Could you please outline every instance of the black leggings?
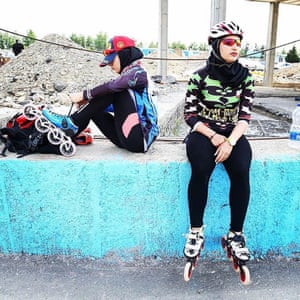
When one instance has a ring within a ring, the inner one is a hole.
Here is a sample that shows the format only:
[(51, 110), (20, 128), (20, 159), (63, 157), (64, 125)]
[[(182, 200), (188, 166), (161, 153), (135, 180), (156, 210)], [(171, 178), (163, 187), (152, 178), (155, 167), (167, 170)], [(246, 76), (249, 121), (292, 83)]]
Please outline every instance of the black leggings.
[[(78, 132), (79, 133), (86, 128), (91, 120), (92, 120), (105, 136), (112, 142), (120, 148), (124, 148), (132, 152), (144, 152), (144, 139), (141, 126), (138, 120), (138, 116), (134, 100), (131, 96), (128, 91), (123, 91), (123, 92), (111, 94), (92, 99), (92, 100), (70, 116), (74, 123), (79, 127)], [(114, 114), (104, 111), (111, 103), (113, 106)]]
[[(191, 164), (192, 171), (188, 189), (188, 195), (190, 219), (190, 223), (191, 227), (202, 227), (204, 212), (207, 202), (209, 180), (215, 167), (215, 158), (214, 154), (216, 149), (208, 138), (198, 133), (194, 132), (188, 136), (186, 143), (187, 156)], [(249, 173), (252, 156), (252, 151), (249, 142), (243, 135), (234, 147), (229, 158), (223, 164), (230, 178), (230, 188), (229, 199), (231, 218), (230, 229), (237, 232), (242, 231), (245, 218), (248, 206), (250, 194)]]

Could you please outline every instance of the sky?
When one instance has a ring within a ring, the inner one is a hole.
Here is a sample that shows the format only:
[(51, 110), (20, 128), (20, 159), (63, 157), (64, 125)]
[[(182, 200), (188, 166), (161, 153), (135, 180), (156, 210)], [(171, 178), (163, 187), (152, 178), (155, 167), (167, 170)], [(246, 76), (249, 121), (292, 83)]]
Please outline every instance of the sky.
[[(33, 30), (37, 38), (42, 39), (45, 35), (54, 33), (64, 35), (68, 37), (73, 33), (80, 35), (96, 37), (97, 33), (105, 33), (110, 37), (116, 35), (127, 35), (142, 43), (146, 46), (151, 42), (157, 42), (159, 38), (159, 0), (122, 0), (104, 1), (86, 0), (82, 1), (46, 0), (14, 0), (1, 3), (1, 13), (0, 28), (23, 34), (26, 34), (29, 29)], [(168, 0), (168, 43), (179, 41), (187, 45), (194, 43), (206, 43), (210, 27), (211, 0)], [(240, 25), (244, 31), (244, 41), (254, 45), (266, 45), (269, 13), (269, 3), (255, 2), (244, 0), (227, 0), (226, 19), (234, 21)], [(280, 4), (277, 40), (277, 45), (288, 43), (300, 39), (300, 23), (299, 19), (300, 13), (300, 6)]]

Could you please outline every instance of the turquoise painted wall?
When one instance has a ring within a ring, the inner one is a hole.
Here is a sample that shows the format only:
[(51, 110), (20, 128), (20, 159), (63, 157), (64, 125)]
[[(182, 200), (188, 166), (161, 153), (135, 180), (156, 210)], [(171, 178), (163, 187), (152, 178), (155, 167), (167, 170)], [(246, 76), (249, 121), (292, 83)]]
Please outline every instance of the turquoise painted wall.
[[(189, 164), (185, 161), (152, 161), (108, 160), (49, 159), (41, 160), (13, 159), (0, 159), (0, 253), (20, 253), (50, 255), (54, 254), (102, 258), (117, 257), (127, 260), (151, 256), (181, 256), (185, 239), (182, 235), (188, 231), (188, 211), (186, 193), (190, 172)], [(253, 161), (251, 171), (251, 200), (245, 226), (245, 232), (250, 250), (256, 256), (279, 254), (292, 257), (300, 256), (300, 178), (299, 165), (300, 161), (286, 157), (278, 160)], [(212, 177), (207, 210), (205, 215), (206, 237), (204, 255), (215, 258), (225, 257), (219, 241), (221, 236), (227, 232), (229, 221), (228, 190), (229, 182), (222, 165), (218, 165)]]

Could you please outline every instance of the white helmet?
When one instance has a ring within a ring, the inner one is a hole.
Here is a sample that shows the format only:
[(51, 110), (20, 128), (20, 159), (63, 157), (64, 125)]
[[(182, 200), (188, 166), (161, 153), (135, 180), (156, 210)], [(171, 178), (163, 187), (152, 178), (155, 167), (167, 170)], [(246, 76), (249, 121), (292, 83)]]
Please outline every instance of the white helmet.
[(241, 28), (238, 25), (231, 21), (227, 22), (228, 21), (223, 21), (215, 25), (211, 28), (209, 37), (208, 38), (208, 43), (211, 44), (213, 40), (217, 39), (230, 35), (236, 35), (240, 37), (242, 40), (243, 36), (243, 32)]

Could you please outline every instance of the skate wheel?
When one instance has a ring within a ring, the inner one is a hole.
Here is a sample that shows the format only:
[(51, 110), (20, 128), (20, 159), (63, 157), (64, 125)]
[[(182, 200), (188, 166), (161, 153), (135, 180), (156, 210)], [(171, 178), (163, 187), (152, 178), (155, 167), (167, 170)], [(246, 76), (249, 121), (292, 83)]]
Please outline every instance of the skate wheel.
[(249, 285), (251, 282), (250, 277), (250, 273), (248, 267), (246, 265), (242, 265), (241, 267), (240, 265), (240, 274), (239, 272), (240, 278), (240, 282), (244, 285)]
[(59, 147), (60, 153), (64, 156), (69, 157), (74, 155), (76, 151), (76, 147), (74, 143), (69, 141), (65, 141), (67, 142), (63, 142)]
[(58, 145), (63, 142), (64, 138), (64, 136), (62, 132), (57, 128), (53, 128), (55, 129), (52, 129), (48, 132), (47, 137), (50, 143), (54, 145)]
[(238, 260), (236, 259), (232, 259), (233, 267), (233, 268), (236, 272), (240, 272), (240, 267), (238, 263)]
[(231, 261), (233, 260), (232, 257), (231, 248), (230, 250), (227, 246), (227, 240), (226, 236), (223, 236), (221, 240), (222, 247), (226, 253), (228, 259)]
[(184, 269), (184, 279), (185, 281), (189, 281), (192, 275), (193, 267), (193, 266), (191, 262), (187, 262)]
[(225, 241), (227, 241), (226, 237), (222, 237), (221, 241), (222, 249), (223, 247), (224, 251), (227, 251), (227, 242)]
[(42, 133), (46, 133), (50, 130), (51, 126), (51, 124), (45, 117), (41, 117), (36, 119), (35, 124), (37, 130)]
[(192, 264), (192, 270), (194, 270), (197, 265), (198, 259), (199, 259), (199, 255), (197, 255), (193, 261)]
[(29, 120), (33, 120), (37, 118), (40, 114), (39, 108), (38, 110), (34, 105), (30, 104), (28, 104), (24, 106), (23, 111), (23, 115)]

